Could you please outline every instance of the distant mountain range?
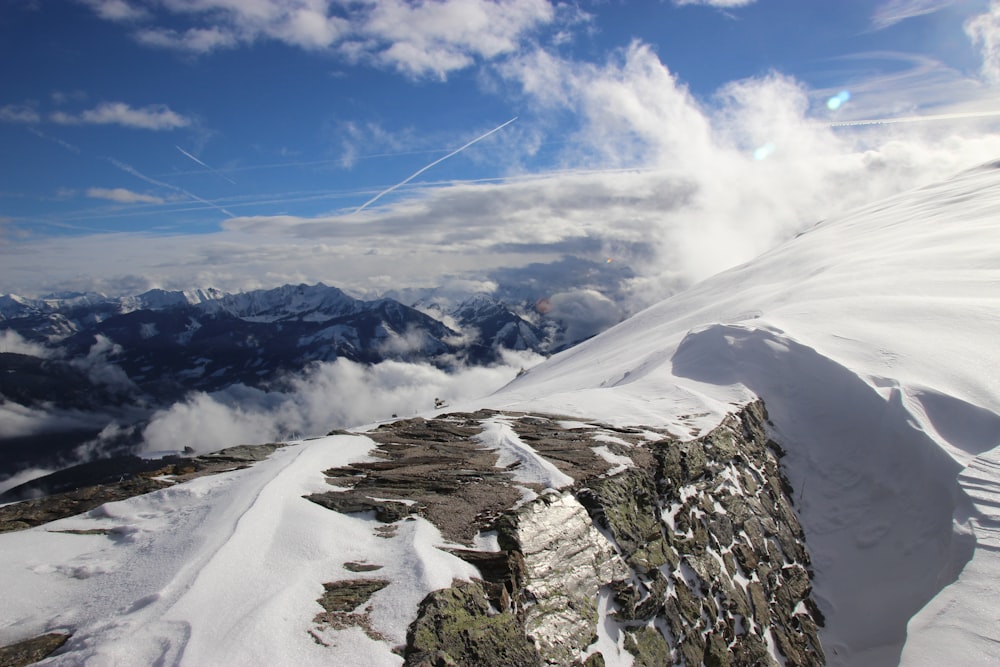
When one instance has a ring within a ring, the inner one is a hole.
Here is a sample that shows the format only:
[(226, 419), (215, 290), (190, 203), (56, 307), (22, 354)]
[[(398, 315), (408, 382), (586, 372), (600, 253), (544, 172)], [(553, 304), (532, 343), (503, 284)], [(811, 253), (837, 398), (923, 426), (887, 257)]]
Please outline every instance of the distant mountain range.
[[(555, 321), (531, 321), (529, 313), (487, 295), (475, 295), (452, 308), (410, 306), (390, 298), (359, 300), (332, 286), (301, 284), (235, 294), (209, 289), (189, 291), (153, 290), (134, 296), (112, 298), (96, 294), (73, 294), (37, 299), (0, 294), (0, 337), (0, 402), (35, 410), (71, 410), (77, 413), (116, 413), (117, 420), (127, 422), (196, 391), (214, 392), (236, 384), (265, 389), (314, 363), (344, 359), (367, 364), (390, 360), (420, 361), (448, 369), (463, 365), (487, 365), (499, 362), (501, 349), (548, 353), (560, 333)], [(50, 433), (26, 439), (21, 463), (9, 461), (11, 448), (0, 464), (0, 476), (27, 464), (40, 451), (61, 440)]]

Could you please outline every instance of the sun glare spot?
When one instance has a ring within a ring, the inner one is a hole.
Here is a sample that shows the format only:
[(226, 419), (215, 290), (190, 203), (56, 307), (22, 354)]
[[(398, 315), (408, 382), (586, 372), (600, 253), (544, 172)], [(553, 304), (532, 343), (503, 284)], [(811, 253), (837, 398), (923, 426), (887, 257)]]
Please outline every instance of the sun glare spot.
[(851, 95), (849, 91), (843, 90), (834, 96), (828, 99), (827, 104), (828, 109), (834, 111), (838, 109), (851, 99)]
[(773, 143), (769, 142), (753, 150), (753, 158), (758, 161), (764, 160), (771, 156), (776, 151), (776, 147)]

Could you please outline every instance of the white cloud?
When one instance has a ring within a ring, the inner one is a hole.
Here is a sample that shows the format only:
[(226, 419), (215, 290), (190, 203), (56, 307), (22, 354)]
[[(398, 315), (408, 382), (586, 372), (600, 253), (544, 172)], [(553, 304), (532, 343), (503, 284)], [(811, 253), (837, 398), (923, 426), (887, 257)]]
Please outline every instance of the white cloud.
[[(832, 129), (824, 101), (792, 79), (777, 74), (731, 83), (710, 99), (696, 100), (648, 46), (636, 43), (602, 64), (577, 64), (540, 51), (510, 58), (501, 71), (524, 111), (522, 122), (544, 131), (548, 117), (577, 120), (572, 127), (560, 126), (565, 170), (478, 183), (455, 183), (407, 190), (409, 197), (383, 200), (358, 214), (334, 214), (313, 218), (286, 216), (247, 216), (225, 221), (215, 234), (161, 237), (151, 246), (146, 236), (126, 234), (43, 239), (0, 248), (4, 289), (134, 289), (138, 283), (174, 289), (213, 286), (229, 290), (270, 287), (287, 282), (327, 282), (359, 293), (440, 285), (446, 280), (490, 281), (501, 269), (511, 275), (533, 264), (573, 258), (596, 265), (611, 256), (616, 263), (580, 276), (579, 284), (552, 287), (537, 281), (537, 297), (577, 290), (594, 290), (606, 297), (626, 291), (632, 301), (621, 305), (627, 312), (664, 297), (686, 285), (751, 258), (823, 218), (887, 195), (941, 179), (1000, 154), (1000, 139), (987, 119)], [(514, 150), (523, 135), (504, 131), (496, 135), (497, 150)], [(771, 146), (766, 160), (753, 159), (761, 146)], [(612, 270), (619, 265), (637, 273), (622, 278)], [(94, 261), (107, 255), (118, 258), (113, 265)]]
[(966, 32), (975, 45), (980, 47), (983, 60), (982, 73), (987, 80), (995, 84), (1000, 83), (1000, 3), (995, 0), (990, 4), (989, 10), (972, 18), (966, 22), (965, 27)]
[(112, 391), (127, 395), (133, 395), (137, 388), (122, 368), (110, 360), (122, 352), (121, 346), (102, 335), (98, 334), (86, 357), (80, 357), (73, 359), (70, 363), (75, 367), (87, 373), (90, 381), (96, 385), (103, 385)]
[(936, 12), (954, 4), (955, 0), (887, 0), (878, 6), (872, 15), (872, 24), (875, 30), (884, 29), (908, 19)]
[[(308, 50), (335, 50), (348, 58), (382, 65), (413, 77), (429, 76), (444, 79), (450, 72), (468, 67), (478, 58), (489, 60), (518, 50), (521, 41), (535, 29), (554, 22), (558, 10), (547, 0), (444, 0), (414, 3), (403, 0), (362, 0), (358, 2), (331, 2), (324, 0), (165, 0), (147, 9), (121, 0), (87, 0), (87, 4), (102, 18), (115, 21), (144, 19), (133, 34), (141, 44), (202, 55), (268, 38)], [(568, 23), (581, 20), (580, 11), (562, 11)], [(187, 20), (188, 26), (176, 27), (178, 18)]]
[(51, 351), (41, 344), (26, 340), (19, 334), (15, 331), (7, 329), (0, 333), (0, 353), (8, 353), (25, 355), (43, 358), (47, 358), (51, 356)]
[(143, 8), (125, 0), (80, 0), (85, 4), (91, 8), (98, 16), (104, 19), (114, 21), (130, 21), (144, 18), (148, 15), (147, 11)]
[(93, 187), (86, 190), (86, 194), (88, 197), (108, 200), (124, 204), (140, 203), (162, 204), (165, 200), (156, 196), (136, 192), (123, 188), (116, 188), (110, 189)]
[(67, 125), (90, 124), (107, 125), (112, 124), (135, 128), (153, 130), (171, 130), (192, 125), (192, 120), (172, 110), (165, 105), (151, 105), (137, 109), (123, 102), (107, 102), (77, 114), (62, 112), (54, 112), (48, 117), (55, 123)]
[(41, 117), (37, 110), (30, 106), (26, 105), (9, 104), (0, 107), (0, 122), (11, 123), (19, 123), (32, 124), (40, 122)]
[(720, 8), (731, 8), (744, 6), (755, 3), (757, 0), (673, 0), (675, 4), (679, 6), (690, 5), (705, 5)]
[(604, 295), (592, 289), (583, 289), (554, 294), (548, 299), (549, 307), (545, 315), (563, 323), (565, 327), (563, 338), (560, 342), (570, 344), (578, 342), (597, 334), (620, 321), (623, 314), (620, 307)]
[(214, 27), (209, 28), (192, 28), (183, 32), (162, 28), (152, 28), (140, 30), (135, 35), (139, 42), (146, 45), (197, 54), (209, 53), (221, 48), (231, 48), (239, 42), (234, 35)]
[(443, 2), (410, 3), (403, 0), (380, 0), (372, 3), (372, 11), (362, 20), (358, 31), (364, 39), (372, 40), (376, 59), (410, 76), (432, 75), (443, 79), (448, 72), (466, 67), (477, 57), (488, 59), (516, 51), (523, 36), (534, 28), (552, 22), (556, 12), (547, 0), (501, 0), (493, 2), (478, 0), (447, 0)]
[(465, 368), (449, 372), (429, 365), (390, 361), (368, 366), (341, 359), (334, 362), (318, 364), (303, 374), (290, 378), (286, 391), (268, 393), (238, 385), (217, 394), (195, 393), (185, 400), (157, 413), (143, 432), (146, 451), (179, 450), (186, 446), (205, 452), (240, 443), (259, 443), (297, 436), (321, 435), (332, 429), (363, 425), (396, 415), (406, 417), (433, 409), (436, 397), (450, 403), (478, 398), (494, 391), (513, 379), (519, 370), (537, 364), (542, 359), (534, 354), (507, 352), (502, 366)]

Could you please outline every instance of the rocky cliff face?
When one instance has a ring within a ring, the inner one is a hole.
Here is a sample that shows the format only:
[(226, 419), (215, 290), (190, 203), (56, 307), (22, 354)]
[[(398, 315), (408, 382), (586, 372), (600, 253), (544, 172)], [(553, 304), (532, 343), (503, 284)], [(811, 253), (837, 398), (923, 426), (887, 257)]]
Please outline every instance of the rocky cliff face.
[[(406, 665), (603, 665), (601, 647), (610, 641), (633, 656), (635, 665), (768, 665), (819, 665), (825, 662), (816, 631), (823, 620), (811, 598), (809, 558), (778, 461), (781, 449), (766, 437), (764, 405), (756, 402), (730, 418), (705, 437), (683, 443), (649, 430), (623, 430), (547, 417), (487, 412), (448, 415), (432, 420), (409, 420), (387, 425), (370, 434), (381, 446), (374, 452), (384, 459), (327, 472), (338, 489), (310, 499), (338, 511), (371, 511), (388, 526), (414, 513), (432, 520), (447, 538), (471, 546), (485, 535), (496, 536), (494, 549), (454, 549), (454, 553), (478, 567), (482, 580), (460, 583), (427, 596), (410, 628), (405, 653)], [(525, 460), (497, 470), (495, 452), (483, 449), (475, 438), (486, 421), (508, 424), (519, 439), (575, 482), (558, 490), (515, 479)]]

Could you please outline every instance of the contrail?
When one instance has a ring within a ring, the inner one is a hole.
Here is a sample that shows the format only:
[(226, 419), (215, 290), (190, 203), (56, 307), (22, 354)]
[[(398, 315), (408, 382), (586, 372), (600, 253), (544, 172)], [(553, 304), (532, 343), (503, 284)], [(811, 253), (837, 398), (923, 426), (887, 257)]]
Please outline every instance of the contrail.
[(184, 155), (215, 174), (233, 184), (236, 185), (236, 181), (226, 176), (222, 173), (207, 164), (190, 153), (186, 151), (176, 144), (174, 147)]
[(910, 123), (930, 121), (963, 119), (968, 118), (991, 117), (1000, 116), (1000, 111), (985, 111), (981, 112), (971, 112), (918, 116), (878, 119), (870, 119), (854, 120), (833, 122), (828, 124), (831, 127), (843, 127), (887, 124)]
[(180, 193), (194, 200), (218, 210), (224, 213), (231, 218), (236, 218), (234, 214), (222, 207), (210, 201), (204, 199), (182, 188), (149, 177), (143, 174), (131, 166), (114, 158), (106, 158), (114, 165), (120, 169), (146, 182), (159, 187), (163, 187)]
[(398, 183), (379, 193), (357, 208), (354, 212), (355, 214), (363, 210), (385, 195), (404, 185), (423, 173), (436, 165), (468, 148), (474, 144), (497, 132), (518, 119), (518, 115), (470, 141), (459, 148), (436, 160), (426, 165)]

